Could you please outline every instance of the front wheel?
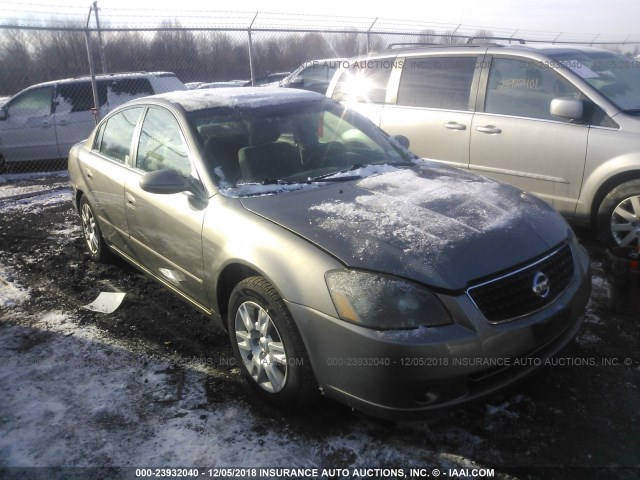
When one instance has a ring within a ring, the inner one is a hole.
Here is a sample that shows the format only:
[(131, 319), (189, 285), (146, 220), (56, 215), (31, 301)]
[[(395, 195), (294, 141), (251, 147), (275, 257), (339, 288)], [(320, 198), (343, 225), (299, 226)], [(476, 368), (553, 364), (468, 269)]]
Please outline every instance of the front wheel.
[(311, 367), (302, 339), (284, 302), (270, 283), (262, 277), (256, 276), (241, 281), (234, 289), (230, 297), (228, 315), (228, 329), (236, 361), (242, 365), (241, 369), (248, 382), (262, 397), (279, 406), (293, 409), (298, 408), (310, 402), (316, 394), (317, 389)]
[(605, 198), (601, 204), (598, 212), (597, 225), (599, 232), (603, 232), (609, 244), (613, 246), (635, 246), (640, 245), (640, 180), (633, 180), (621, 184), (612, 190)]

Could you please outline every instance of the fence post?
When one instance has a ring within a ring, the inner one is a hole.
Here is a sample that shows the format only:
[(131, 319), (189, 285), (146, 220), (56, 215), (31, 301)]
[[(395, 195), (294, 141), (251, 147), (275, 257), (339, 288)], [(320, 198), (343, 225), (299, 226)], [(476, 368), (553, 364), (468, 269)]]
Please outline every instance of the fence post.
[(254, 86), (255, 82), (255, 77), (253, 59), (252, 31), (252, 27), (259, 13), (260, 12), (256, 12), (256, 14), (253, 19), (248, 29), (248, 39), (249, 59), (250, 73), (251, 85)]
[(107, 68), (105, 56), (104, 52), (103, 43), (100, 25), (98, 11), (97, 1), (93, 1), (93, 7), (95, 15), (98, 35), (102, 67), (102, 73), (105, 74), (107, 73)]
[(377, 21), (379, 17), (376, 17), (375, 19), (367, 31), (367, 53), (370, 53), (371, 51), (371, 38), (370, 40), (371, 31), (373, 27)]
[(97, 125), (100, 118), (100, 104), (98, 91), (95, 73), (95, 69), (91, 47), (89, 24), (92, 8), (90, 7), (89, 13), (86, 26), (84, 32), (88, 58), (94, 104), (94, 120)]

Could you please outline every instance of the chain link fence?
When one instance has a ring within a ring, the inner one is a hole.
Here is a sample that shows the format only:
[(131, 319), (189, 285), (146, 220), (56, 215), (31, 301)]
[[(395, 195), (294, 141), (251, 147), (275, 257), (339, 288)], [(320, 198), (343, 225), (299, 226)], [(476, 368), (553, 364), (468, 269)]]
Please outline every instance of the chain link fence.
[[(514, 39), (525, 36), (531, 41), (586, 43), (633, 49), (632, 54), (637, 54), (640, 37), (582, 38), (569, 34), (491, 30), (468, 26), (395, 21), (380, 19), (331, 19), (331, 27), (312, 16), (257, 14), (241, 17), (228, 14), (213, 19), (191, 16), (184, 25), (173, 19), (160, 18), (155, 26), (129, 26), (116, 15), (101, 15), (101, 29), (96, 10), (91, 10), (86, 22), (52, 20), (38, 25), (15, 22), (0, 23), (0, 63), (8, 68), (0, 69), (0, 144), (0, 169), (15, 172), (66, 168), (66, 157), (71, 146), (87, 136), (98, 118), (126, 101), (140, 96), (186, 88), (260, 84), (274, 82), (303, 63), (311, 60), (343, 58), (386, 49), (389, 44), (421, 42), (447, 44), (464, 43), (469, 36), (503, 36)], [(89, 81), (93, 72), (96, 82)]]

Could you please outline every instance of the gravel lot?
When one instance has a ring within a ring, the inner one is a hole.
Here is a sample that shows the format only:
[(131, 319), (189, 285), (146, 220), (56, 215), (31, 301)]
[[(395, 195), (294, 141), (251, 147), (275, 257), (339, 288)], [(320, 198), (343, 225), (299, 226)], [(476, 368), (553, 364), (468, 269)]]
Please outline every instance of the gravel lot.
[[(487, 401), (421, 421), (393, 423), (370, 418), (326, 399), (308, 410), (293, 414), (275, 410), (256, 401), (234, 365), (226, 334), (213, 328), (209, 321), (123, 262), (99, 266), (88, 260), (63, 172), (54, 175), (0, 175), (0, 478), (69, 478), (83, 470), (22, 470), (18, 467), (295, 467), (349, 469), (352, 478), (374, 478), (376, 471), (353, 476), (353, 468), (440, 469), (445, 477), (473, 478), (471, 468), (494, 468), (496, 478), (638, 478), (640, 474), (640, 307), (640, 281), (613, 302), (602, 269), (603, 250), (584, 235), (580, 236), (592, 255), (593, 293), (584, 325), (575, 342), (529, 380)], [(103, 292), (126, 292), (125, 302), (112, 314), (95, 313), (82, 308)]]

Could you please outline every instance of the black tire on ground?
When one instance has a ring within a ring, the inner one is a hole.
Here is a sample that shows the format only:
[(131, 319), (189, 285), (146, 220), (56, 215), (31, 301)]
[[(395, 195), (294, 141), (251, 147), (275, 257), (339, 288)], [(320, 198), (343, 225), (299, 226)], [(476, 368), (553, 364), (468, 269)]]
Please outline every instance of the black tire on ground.
[(265, 399), (276, 406), (287, 409), (298, 409), (311, 403), (317, 396), (319, 392), (307, 353), (297, 328), (284, 302), (275, 289), (267, 280), (259, 276), (254, 276), (239, 282), (231, 293), (227, 320), (229, 335), (234, 353), (241, 370), (251, 387)]
[(83, 237), (91, 259), (96, 262), (105, 263), (111, 258), (111, 254), (102, 235), (94, 209), (84, 194), (79, 202), (80, 220)]
[(598, 211), (597, 222), (597, 230), (610, 246), (632, 246), (640, 244), (640, 180), (630, 180), (619, 185), (609, 192), (602, 202)]
[(7, 172), (7, 169), (6, 162), (3, 156), (0, 153), (0, 174)]

